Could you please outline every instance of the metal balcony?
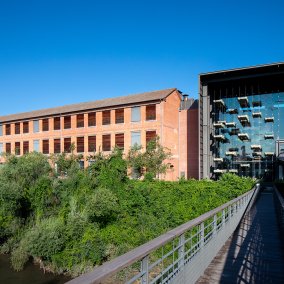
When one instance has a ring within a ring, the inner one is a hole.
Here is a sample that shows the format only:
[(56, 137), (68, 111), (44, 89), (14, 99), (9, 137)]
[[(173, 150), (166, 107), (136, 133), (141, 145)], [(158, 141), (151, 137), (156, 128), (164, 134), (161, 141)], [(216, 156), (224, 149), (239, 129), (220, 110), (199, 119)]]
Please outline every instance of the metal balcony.
[(262, 117), (262, 113), (260, 112), (254, 112), (253, 114), (252, 112), (252, 117), (255, 118), (261, 118)]
[(265, 134), (264, 137), (266, 140), (270, 139), (274, 139), (274, 134)]
[(235, 127), (236, 127), (236, 123), (234, 122), (227, 122), (226, 125), (226, 127), (230, 128)]
[(248, 101), (248, 97), (239, 97), (238, 100), (241, 107), (244, 108), (249, 106)]
[(238, 136), (239, 139), (243, 141), (249, 141), (249, 135), (246, 133), (239, 133)]
[(224, 124), (220, 122), (217, 122), (213, 123), (213, 126), (216, 128), (225, 128), (225, 124)]
[(264, 118), (265, 123), (272, 122), (274, 122), (274, 117), (268, 117)]
[(214, 158), (213, 161), (216, 162), (223, 162), (223, 158)]
[(226, 151), (225, 155), (226, 153), (226, 156), (237, 156), (237, 152), (235, 151)]
[(213, 138), (218, 141), (224, 141), (225, 140), (225, 136), (223, 135), (213, 135)]
[(228, 108), (227, 113), (232, 114), (238, 114), (238, 109), (229, 109)]
[(251, 149), (254, 150), (260, 150), (260, 152), (262, 148), (261, 145), (251, 145)]

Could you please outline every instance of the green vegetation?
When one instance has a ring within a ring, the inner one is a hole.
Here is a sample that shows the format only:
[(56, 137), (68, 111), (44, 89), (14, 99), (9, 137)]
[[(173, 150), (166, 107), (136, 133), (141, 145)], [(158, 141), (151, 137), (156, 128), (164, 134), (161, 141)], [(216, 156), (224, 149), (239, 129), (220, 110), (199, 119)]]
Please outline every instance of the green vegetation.
[[(207, 180), (199, 181), (194, 180), (174, 182), (154, 180), (153, 172), (157, 175), (165, 170), (159, 161), (165, 157), (156, 158), (153, 148), (149, 148), (157, 162), (155, 166), (148, 155), (146, 164), (143, 157), (139, 157), (141, 168), (145, 168), (151, 175), (143, 180), (130, 180), (127, 175), (127, 168), (129, 161), (124, 160), (121, 151), (116, 149), (108, 156), (104, 156), (100, 153), (90, 158), (95, 162), (87, 169), (83, 170), (79, 168), (76, 156), (67, 157), (63, 154), (53, 158), (58, 164), (60, 174), (57, 174), (49, 164), (47, 157), (38, 153), (27, 154), (21, 157), (9, 156), (7, 162), (0, 170), (0, 236), (2, 253), (11, 253), (11, 261), (15, 270), (21, 270), (31, 257), (46, 268), (56, 273), (66, 273), (75, 276), (85, 272), (100, 264), (152, 239), (168, 230), (196, 217), (205, 212), (214, 208), (252, 188), (254, 182), (250, 179), (237, 177), (231, 174), (226, 174), (217, 182)], [(132, 158), (131, 166), (137, 165), (137, 161), (134, 163)]]

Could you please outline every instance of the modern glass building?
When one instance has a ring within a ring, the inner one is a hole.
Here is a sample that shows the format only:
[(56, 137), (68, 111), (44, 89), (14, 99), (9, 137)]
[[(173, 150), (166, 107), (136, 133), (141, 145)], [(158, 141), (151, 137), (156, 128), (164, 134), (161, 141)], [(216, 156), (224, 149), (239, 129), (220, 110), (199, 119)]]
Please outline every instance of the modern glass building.
[(272, 64), (238, 69), (202, 74), (200, 76), (200, 109), (199, 113), (200, 129), (200, 178), (215, 178), (225, 172), (231, 172), (243, 176), (249, 176), (258, 178), (273, 179), (277, 178), (279, 174), (277, 156), (276, 146), (279, 141), (284, 139), (284, 63)]

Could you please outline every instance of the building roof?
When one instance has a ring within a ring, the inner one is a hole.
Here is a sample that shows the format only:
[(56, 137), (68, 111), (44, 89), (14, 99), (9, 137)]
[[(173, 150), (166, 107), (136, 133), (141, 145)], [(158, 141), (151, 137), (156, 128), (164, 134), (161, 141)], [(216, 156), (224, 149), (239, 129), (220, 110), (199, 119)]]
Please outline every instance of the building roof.
[(0, 116), (0, 122), (5, 122), (22, 120), (41, 117), (51, 116), (70, 113), (90, 110), (103, 109), (117, 106), (139, 104), (148, 102), (152, 102), (162, 100), (169, 96), (172, 93), (178, 89), (174, 88), (171, 88), (169, 89), (161, 90), (131, 95), (100, 100), (69, 105), (45, 109), (38, 110), (27, 112), (2, 116)]
[(201, 81), (211, 82), (218, 81), (226, 80), (226, 79), (230, 78), (236, 79), (234, 78), (249, 77), (254, 77), (273, 74), (277, 73), (279, 74), (283, 74), (284, 70), (284, 62), (279, 62), (277, 63), (266, 64), (244, 67), (218, 71), (203, 73), (202, 72), (199, 76)]

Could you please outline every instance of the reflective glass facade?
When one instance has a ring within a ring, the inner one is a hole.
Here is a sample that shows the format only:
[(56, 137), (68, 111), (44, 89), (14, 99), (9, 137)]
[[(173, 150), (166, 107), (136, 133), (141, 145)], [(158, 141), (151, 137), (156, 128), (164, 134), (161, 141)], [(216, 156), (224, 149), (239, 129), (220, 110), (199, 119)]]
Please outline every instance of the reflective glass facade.
[(222, 170), (230, 171), (242, 175), (260, 178), (269, 175), (273, 175), (273, 171), (275, 159), (275, 141), (284, 138), (284, 91), (278, 93), (274, 93), (247, 95), (227, 98), (222, 96), (218, 96), (217, 100), (213, 100), (213, 120), (214, 132), (213, 137), (215, 146), (214, 149), (214, 157), (219, 159), (215, 159), (215, 165), (214, 169), (215, 173), (222, 172)]

